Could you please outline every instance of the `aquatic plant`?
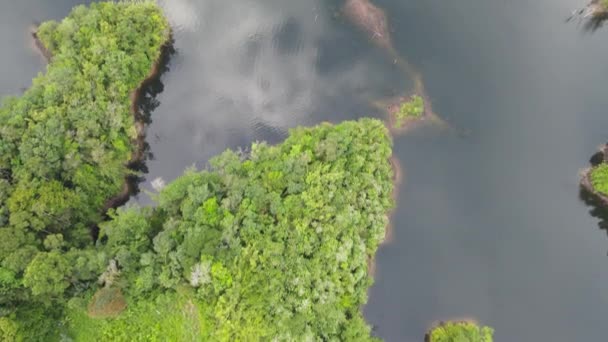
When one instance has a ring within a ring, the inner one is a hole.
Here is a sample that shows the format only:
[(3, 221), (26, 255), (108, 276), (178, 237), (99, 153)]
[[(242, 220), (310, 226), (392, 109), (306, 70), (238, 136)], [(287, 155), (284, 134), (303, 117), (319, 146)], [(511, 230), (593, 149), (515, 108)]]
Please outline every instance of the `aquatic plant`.
[(482, 327), (470, 322), (443, 322), (432, 329), (427, 336), (428, 342), (493, 342), (493, 329), (488, 327)]
[(400, 128), (404, 125), (406, 121), (411, 119), (420, 118), (424, 112), (424, 103), (423, 98), (417, 95), (413, 95), (408, 101), (404, 102), (399, 106), (399, 110), (394, 113), (394, 125), (396, 128)]

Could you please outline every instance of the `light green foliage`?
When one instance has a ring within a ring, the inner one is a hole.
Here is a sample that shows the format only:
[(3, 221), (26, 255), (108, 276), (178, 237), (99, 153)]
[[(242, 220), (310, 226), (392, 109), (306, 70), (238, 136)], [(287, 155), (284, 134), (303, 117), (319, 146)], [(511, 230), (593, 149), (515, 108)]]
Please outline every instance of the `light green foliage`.
[(57, 252), (46, 252), (42, 253), (38, 253), (28, 266), (25, 272), (23, 281), (25, 286), (31, 288), (33, 295), (38, 296), (42, 295), (46, 297), (54, 297), (63, 294), (64, 290), (70, 285), (68, 277), (71, 273), (71, 266), (65, 256)]
[[(332, 340), (371, 340), (370, 331), (359, 310), (366, 301), (368, 288), (372, 281), (367, 271), (367, 261), (375, 252), (384, 235), (388, 212), (392, 205), (391, 142), (383, 122), (370, 119), (333, 125), (326, 124), (311, 128), (294, 128), (284, 143), (271, 147), (263, 143), (254, 144), (247, 159), (229, 150), (211, 161), (211, 170), (199, 172), (191, 171), (167, 186), (158, 196), (156, 210), (118, 210), (110, 222), (103, 225), (103, 233), (107, 238), (106, 250), (116, 259), (121, 246), (132, 251), (144, 232), (157, 232), (151, 239), (150, 251), (139, 254), (139, 262), (128, 262), (121, 276), (132, 303), (143, 305), (158, 291), (171, 291), (184, 285), (195, 290), (198, 310), (203, 341), (276, 340), (281, 341)], [(145, 339), (150, 330), (142, 329), (125, 336)], [(134, 228), (132, 237), (126, 238), (122, 229), (126, 221)], [(152, 222), (149, 228), (139, 228), (144, 222)], [(133, 325), (141, 318), (133, 316)], [(75, 322), (72, 329), (79, 330)]]
[(590, 177), (591, 183), (595, 191), (608, 196), (608, 163), (603, 163), (591, 169)]
[(493, 342), (493, 329), (486, 327), (480, 327), (473, 323), (465, 322), (446, 322), (432, 329), (430, 333), (430, 342)]
[[(104, 255), (93, 252), (93, 243), (89, 229), (100, 221), (105, 201), (120, 192), (125, 176), (130, 172), (126, 165), (132, 154), (131, 141), (137, 136), (131, 105), (131, 94), (147, 76), (161, 53), (161, 46), (169, 39), (169, 27), (158, 6), (148, 1), (133, 2), (105, 2), (76, 7), (62, 22), (47, 22), (40, 25), (37, 36), (53, 55), (45, 73), (36, 77), (31, 87), (19, 98), (7, 98), (0, 109), (0, 309), (0, 316), (16, 310), (23, 313), (29, 302), (46, 303), (53, 301), (60, 308), (65, 294), (84, 288), (102, 272), (107, 263)], [(23, 316), (17, 315), (15, 321), (21, 334), (24, 330)]]
[(412, 119), (419, 118), (424, 112), (424, 103), (423, 98), (417, 95), (413, 95), (410, 100), (401, 104), (399, 111), (394, 114), (395, 118), (395, 127), (398, 128), (402, 127), (407, 120)]
[(9, 318), (5, 317), (0, 317), (0, 340), (7, 342), (13, 342), (17, 340), (17, 329), (18, 329), (17, 325), (14, 321)]

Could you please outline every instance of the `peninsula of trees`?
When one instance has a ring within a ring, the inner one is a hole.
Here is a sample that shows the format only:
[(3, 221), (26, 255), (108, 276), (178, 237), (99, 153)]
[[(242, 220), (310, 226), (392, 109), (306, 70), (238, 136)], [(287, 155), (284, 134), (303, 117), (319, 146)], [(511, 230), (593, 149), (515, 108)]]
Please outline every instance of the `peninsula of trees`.
[(107, 265), (107, 258), (97, 250), (91, 228), (101, 221), (105, 201), (121, 192), (125, 178), (129, 174), (128, 163), (138, 151), (135, 142), (139, 135), (132, 106), (135, 92), (152, 71), (170, 34), (168, 24), (159, 8), (151, 2), (129, 2), (125, 3), (102, 3), (75, 7), (69, 16), (61, 22), (45, 22), (37, 29), (36, 36), (51, 57), (46, 72), (35, 78), (32, 85), (21, 97), (5, 99), (0, 110), (0, 318), (0, 340), (50, 340), (48, 336), (56, 334), (59, 326), (52, 322), (59, 315), (66, 298), (87, 289)]
[[(104, 288), (118, 287), (126, 295), (127, 309), (112, 320), (100, 320), (86, 316), (92, 291), (86, 300), (73, 301), (68, 315), (72, 333), (79, 340), (143, 340), (260, 341), (272, 339), (290, 341), (323, 340), (358, 341), (370, 340), (370, 330), (359, 311), (366, 298), (371, 280), (367, 267), (384, 235), (392, 202), (391, 140), (383, 123), (373, 119), (294, 129), (283, 143), (277, 146), (255, 143), (248, 155), (227, 151), (212, 160), (210, 169), (198, 172), (191, 170), (159, 192), (156, 207), (119, 209), (112, 214), (112, 220), (103, 224), (100, 251), (118, 265), (118, 269), (107, 269)], [(180, 322), (178, 326), (163, 322)]]

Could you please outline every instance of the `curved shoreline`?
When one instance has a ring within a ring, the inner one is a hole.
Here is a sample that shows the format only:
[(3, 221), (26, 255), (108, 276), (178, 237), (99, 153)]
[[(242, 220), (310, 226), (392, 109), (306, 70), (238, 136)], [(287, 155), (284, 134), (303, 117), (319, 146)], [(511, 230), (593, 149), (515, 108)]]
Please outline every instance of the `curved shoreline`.
[[(132, 151), (131, 159), (126, 164), (127, 168), (131, 170), (136, 170), (138, 164), (142, 163), (145, 159), (146, 143), (145, 139), (146, 135), (145, 130), (146, 126), (144, 118), (139, 110), (139, 106), (145, 95), (145, 90), (150, 84), (159, 79), (162, 73), (161, 66), (170, 54), (172, 43), (172, 36), (169, 34), (167, 41), (162, 44), (159, 56), (152, 66), (148, 75), (130, 95), (131, 103), (130, 111), (133, 116), (137, 137), (131, 142), (136, 146)], [(122, 191), (116, 195), (107, 200), (103, 209), (104, 214), (108, 210), (125, 204), (133, 193), (137, 190), (137, 180), (131, 175), (126, 175)]]
[[(138, 107), (144, 98), (144, 91), (151, 83), (160, 78), (162, 71), (161, 66), (170, 54), (172, 48), (173, 40), (172, 33), (168, 32), (167, 39), (161, 46), (159, 56), (152, 66), (147, 76), (142, 80), (137, 88), (131, 92), (129, 97), (131, 101), (130, 112), (134, 120), (134, 124), (137, 136), (132, 142), (134, 146), (131, 152), (131, 158), (124, 164), (128, 169), (132, 171), (136, 169), (136, 165), (144, 161), (145, 157), (145, 123)], [(104, 204), (101, 211), (104, 215), (109, 209), (116, 208), (126, 203), (137, 188), (133, 175), (127, 174), (124, 178), (122, 189), (119, 193), (109, 198)], [(33, 46), (38, 53), (42, 55), (46, 62), (50, 63), (52, 58), (52, 54), (44, 45), (37, 35), (38, 27), (33, 25), (30, 29), (30, 33), (33, 40)], [(98, 228), (94, 227), (93, 230), (98, 232)], [(96, 240), (95, 233), (93, 233)]]
[(391, 195), (392, 200), (395, 204), (394, 208), (387, 214), (388, 224), (385, 230), (385, 237), (381, 244), (389, 243), (393, 242), (394, 234), (393, 236), (394, 230), (393, 217), (397, 208), (400, 187), (402, 183), (403, 179), (403, 169), (399, 160), (396, 156), (392, 155), (389, 159), (392, 167), (393, 173), (393, 187)]
[[(403, 170), (400, 162), (396, 156), (392, 155), (389, 159), (393, 173), (393, 180), (392, 178), (393, 188), (391, 193), (391, 197), (395, 205), (387, 214), (387, 224), (385, 228), (385, 232), (384, 239), (379, 244), (378, 248), (393, 241), (394, 237), (394, 230), (393, 217), (397, 208), (396, 204), (399, 196), (399, 190), (403, 180)], [(369, 276), (374, 277), (376, 270), (376, 265), (375, 254), (368, 258), (367, 267)]]

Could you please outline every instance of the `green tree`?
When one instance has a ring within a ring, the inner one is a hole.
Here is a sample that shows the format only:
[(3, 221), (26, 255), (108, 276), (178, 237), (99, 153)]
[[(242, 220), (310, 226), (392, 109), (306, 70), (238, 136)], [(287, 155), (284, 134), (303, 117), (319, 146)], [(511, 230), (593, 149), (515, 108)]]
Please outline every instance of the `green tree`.
[(25, 286), (31, 288), (32, 292), (35, 296), (41, 296), (55, 297), (63, 295), (64, 291), (69, 287), (72, 270), (72, 266), (65, 256), (55, 251), (51, 252), (41, 252), (36, 255), (25, 271), (23, 282)]

